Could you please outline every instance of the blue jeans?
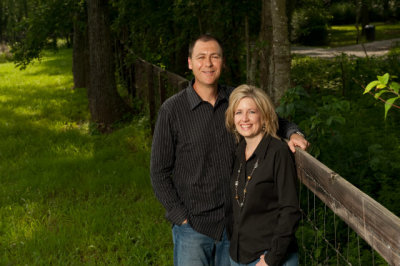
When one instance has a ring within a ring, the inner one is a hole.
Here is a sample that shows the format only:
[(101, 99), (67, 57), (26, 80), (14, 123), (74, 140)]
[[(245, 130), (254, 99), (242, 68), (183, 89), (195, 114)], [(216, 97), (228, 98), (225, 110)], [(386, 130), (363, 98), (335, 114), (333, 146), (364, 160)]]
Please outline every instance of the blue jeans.
[(227, 237), (225, 229), (224, 231), (221, 242), (195, 231), (188, 223), (181, 225), (174, 225), (172, 229), (174, 246), (174, 266), (204, 266), (208, 265), (223, 266), (230, 266), (229, 249), (229, 241)]
[[(284, 266), (297, 266), (299, 265), (299, 261), (298, 254), (296, 251), (295, 253), (291, 253), (287, 255), (285, 262), (281, 265)], [(248, 264), (244, 264), (238, 263), (234, 261), (230, 258), (231, 266), (254, 266), (261, 260), (259, 259), (258, 259)], [(266, 252), (263, 254), (267, 254), (267, 250)]]

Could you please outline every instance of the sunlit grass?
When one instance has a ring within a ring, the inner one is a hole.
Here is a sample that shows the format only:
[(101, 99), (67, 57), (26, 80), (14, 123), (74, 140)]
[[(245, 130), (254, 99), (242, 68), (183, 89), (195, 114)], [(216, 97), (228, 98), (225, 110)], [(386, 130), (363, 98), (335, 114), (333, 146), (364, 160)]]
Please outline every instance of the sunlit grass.
[(149, 152), (150, 148), (149, 133), (144, 119), (138, 119), (111, 134), (105, 135), (91, 134), (85, 89), (73, 89), (71, 70), (71, 50), (62, 50), (57, 54), (47, 53), (42, 60), (22, 71), (16, 69), (12, 63), (0, 63), (0, 265), (58, 265), (105, 264), (120, 265), (170, 265), (172, 260), (172, 248), (170, 227), (163, 217), (164, 211), (153, 195), (149, 178)]
[[(339, 26), (332, 26), (329, 32), (330, 36), (330, 41), (329, 46), (333, 47), (349, 45), (357, 44), (357, 30), (355, 25), (341, 25)], [(400, 23), (394, 24), (385, 24), (381, 22), (375, 23), (370, 23), (375, 26), (375, 39), (376, 41), (396, 38), (400, 38)], [(366, 42), (365, 36), (360, 36), (359, 42)], [(359, 26), (360, 35), (361, 33), (361, 26)]]

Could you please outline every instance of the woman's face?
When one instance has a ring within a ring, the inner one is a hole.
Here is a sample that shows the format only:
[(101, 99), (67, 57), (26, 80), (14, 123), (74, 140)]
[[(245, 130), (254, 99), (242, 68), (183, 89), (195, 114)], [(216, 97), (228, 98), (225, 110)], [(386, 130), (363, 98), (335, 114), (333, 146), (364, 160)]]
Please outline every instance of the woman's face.
[(234, 115), (234, 119), (235, 127), (239, 134), (243, 136), (246, 140), (249, 139), (261, 137), (263, 136), (261, 116), (260, 111), (259, 111), (255, 102), (252, 98), (246, 97), (239, 101), (239, 103), (235, 111)]

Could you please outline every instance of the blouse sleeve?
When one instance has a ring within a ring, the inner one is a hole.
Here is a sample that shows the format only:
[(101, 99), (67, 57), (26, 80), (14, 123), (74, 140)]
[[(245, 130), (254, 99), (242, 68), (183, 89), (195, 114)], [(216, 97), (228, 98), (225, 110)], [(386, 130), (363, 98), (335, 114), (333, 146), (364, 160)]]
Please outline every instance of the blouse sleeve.
[(293, 159), (292, 159), (291, 154), (287, 146), (283, 145), (275, 154), (274, 175), (277, 186), (278, 194), (279, 218), (278, 223), (274, 231), (274, 235), (272, 241), (271, 250), (265, 255), (265, 260), (268, 265), (280, 265), (287, 254), (288, 248), (295, 237), (295, 233), (301, 216), (299, 209), (299, 204), (296, 181), (296, 172)]

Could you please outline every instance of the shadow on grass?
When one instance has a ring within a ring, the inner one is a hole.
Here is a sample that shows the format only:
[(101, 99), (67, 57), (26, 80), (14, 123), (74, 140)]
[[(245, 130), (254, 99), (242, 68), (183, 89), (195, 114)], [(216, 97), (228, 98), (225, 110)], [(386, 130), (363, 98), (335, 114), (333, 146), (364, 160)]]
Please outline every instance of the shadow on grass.
[[(61, 49), (53, 52), (49, 51), (45, 52), (44, 56), (45, 57), (38, 61), (34, 61), (34, 65), (37, 70), (30, 73), (27, 75), (34, 75), (32, 76), (41, 75), (47, 75), (51, 76), (58, 75), (64, 75), (67, 68), (72, 72), (72, 64), (71, 60), (72, 54), (71, 49)], [(32, 67), (31, 65), (27, 67)], [(23, 71), (25, 70), (20, 70)]]
[(154, 196), (151, 187), (149, 175), (149, 148), (148, 131), (139, 120), (108, 135), (91, 135), (88, 118), (86, 89), (65, 89), (70, 83), (69, 73), (65, 74), (71, 59), (66, 50), (65, 54), (52, 56), (32, 66), (25, 72), (8, 68), (4, 75), (14, 75), (15, 80), (4, 80), (0, 85), (0, 245), (6, 251), (0, 255), (0, 260), (8, 265), (21, 265), (33, 263), (38, 265), (61, 264), (104, 264), (151, 265), (158, 264), (161, 259), (167, 265), (172, 261), (172, 251), (169, 226), (163, 218), (164, 211)]
[[(49, 88), (49, 79), (45, 80), (45, 84), (37, 83), (35, 78), (33, 84), (22, 83), (17, 88), (12, 85), (0, 86), (0, 91), (3, 98), (3, 103), (0, 107), (0, 169), (2, 173), (2, 177), (0, 181), (4, 187), (10, 188), (3, 199), (7, 196), (9, 201), (23, 197), (36, 197), (35, 193), (27, 193), (31, 196), (26, 195), (25, 191), (40, 191), (45, 194), (50, 195), (63, 194), (62, 191), (81, 191), (85, 193), (105, 190), (108, 186), (120, 190), (142, 179), (139, 183), (150, 189), (150, 183), (148, 179), (148, 152), (136, 148), (128, 149), (135, 145), (128, 135), (121, 134), (121, 140), (111, 136), (90, 136), (89, 131), (86, 90), (82, 89), (70, 90), (64, 88), (70, 84), (68, 80), (57, 84), (56, 88)], [(65, 71), (65, 67), (60, 67), (59, 61), (69, 60), (66, 55), (70, 54), (67, 50), (58, 59), (44, 60), (41, 66), (31, 66), (42, 70), (31, 73), (22, 73), (21, 80), (25, 76), (39, 76), (43, 73)], [(137, 168), (139, 179), (131, 178), (135, 171), (131, 168)]]

